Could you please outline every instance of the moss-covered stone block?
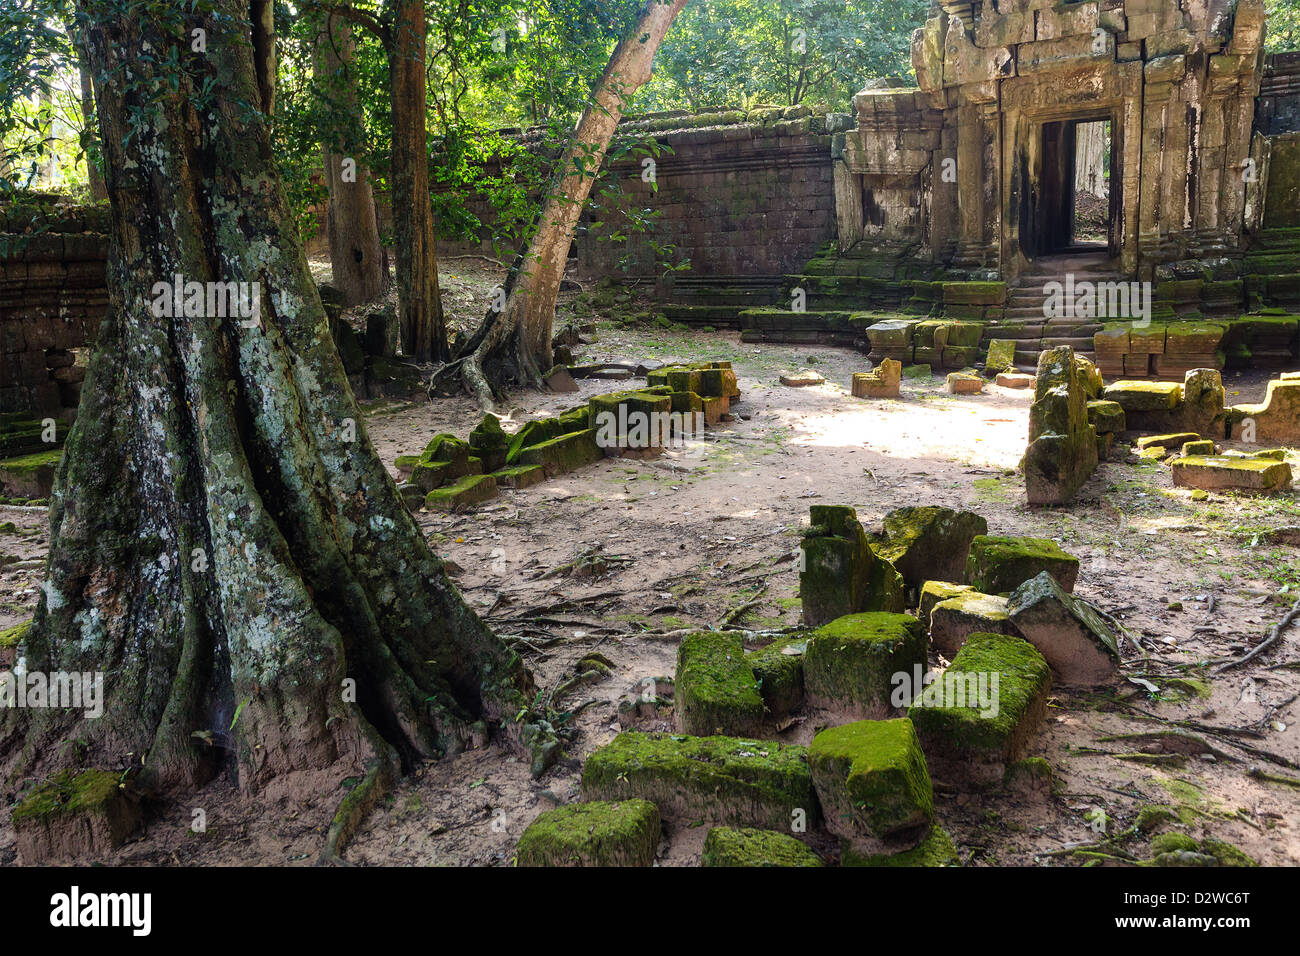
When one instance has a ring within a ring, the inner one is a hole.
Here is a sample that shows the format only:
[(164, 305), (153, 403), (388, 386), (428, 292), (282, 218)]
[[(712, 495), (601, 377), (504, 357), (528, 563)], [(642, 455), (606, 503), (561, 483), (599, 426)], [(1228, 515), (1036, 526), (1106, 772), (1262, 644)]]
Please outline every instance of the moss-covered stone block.
[(816, 631), (810, 638), (804, 662), (804, 690), (809, 702), (815, 706), (857, 718), (883, 718), (896, 712), (894, 701), (895, 674), (912, 674), (917, 666), (924, 670), (926, 662), (926, 635), (923, 623), (908, 615), (893, 613), (862, 613), (842, 617)]
[(501, 427), (500, 422), (496, 416), (486, 413), (478, 426), (469, 433), (468, 444), (474, 455), (482, 459), (484, 472), (494, 472), (505, 466), (511, 438)]
[(18, 852), (26, 866), (62, 862), (88, 856), (101, 856), (121, 846), (142, 821), (139, 803), (119, 786), (120, 775), (92, 769), (61, 771), (26, 794), (11, 811)]
[(804, 820), (810, 828), (820, 815), (808, 763), (808, 751), (803, 747), (721, 736), (699, 737), (626, 731), (592, 754), (585, 762), (581, 785), (585, 799), (619, 800), (636, 797), (654, 802), (665, 819), (686, 825), (705, 821), (717, 825), (748, 826), (789, 832), (793, 820)]
[(842, 840), (841, 845), (841, 867), (955, 867), (960, 865), (960, 858), (957, 849), (950, 836), (944, 829), (936, 825), (931, 827), (923, 840), (914, 847), (896, 852), (875, 853), (858, 851), (851, 840)]
[(1173, 412), (1183, 401), (1183, 389), (1181, 383), (1125, 380), (1112, 383), (1103, 389), (1101, 398), (1107, 401), (1113, 401), (1120, 405), (1126, 413), (1145, 412)]
[(800, 592), (804, 624), (817, 627), (845, 615), (871, 610), (896, 612), (904, 609), (903, 579), (889, 562), (879, 557), (872, 548), (853, 507), (825, 505), (811, 507), (811, 524), (801, 543)]
[(454, 484), (433, 490), (426, 495), (424, 505), (429, 511), (454, 512), (490, 500), (498, 495), (495, 479), (491, 474), (466, 475)]
[(884, 540), (876, 548), (878, 554), (890, 562), (902, 576), (909, 595), (915, 596), (927, 580), (962, 582), (971, 544), (976, 536), (988, 534), (987, 521), (978, 514), (936, 506), (913, 506), (888, 512), (883, 523)]
[(638, 798), (620, 801), (596, 801), (559, 807), (542, 813), (525, 830), (519, 840), (516, 851), (517, 865), (523, 867), (587, 867), (652, 866), (661, 837), (660, 813), (653, 803)]
[(823, 730), (815, 736), (807, 754), (828, 831), (852, 843), (857, 852), (885, 852), (888, 840), (899, 840), (898, 849), (921, 842), (934, 818), (932, 785), (920, 743), (911, 721), (905, 717), (892, 720), (855, 722)]
[(574, 471), (604, 459), (604, 453), (596, 440), (595, 430), (588, 429), (563, 435), (524, 449), (519, 455), (517, 463), (524, 465), (541, 465), (548, 477)]
[(1009, 339), (992, 339), (989, 344), (985, 362), (986, 371), (993, 372), (1004, 372), (1015, 368), (1015, 355), (1018, 345), (1018, 341)]
[(1014, 633), (1007, 610), (1007, 598), (971, 590), (936, 604), (931, 612), (929, 623), (931, 644), (951, 661), (963, 645), (969, 635), (980, 632), (1007, 634)]
[(1096, 432), (1088, 420), (1087, 403), (1092, 396), (1084, 382), (1080, 364), (1071, 347), (1063, 346), (1041, 352), (1035, 380), (1035, 397), (1030, 409), (1029, 443), (1023, 462), (1028, 503), (1036, 505), (1061, 504), (1069, 501), (1097, 467), (1098, 455)]
[(1139, 449), (1145, 449), (1150, 447), (1179, 448), (1185, 443), (1199, 440), (1199, 434), (1190, 432), (1182, 432), (1158, 435), (1143, 436), (1136, 439), (1133, 444)]
[(758, 691), (771, 718), (780, 719), (793, 713), (803, 705), (804, 699), (803, 665), (808, 643), (808, 635), (797, 635), (792, 637), (777, 640), (765, 647), (749, 653), (746, 658), (758, 685)]
[(908, 709), (932, 773), (948, 783), (987, 786), (1001, 784), (1008, 766), (1021, 758), (1045, 715), (1052, 671), (1041, 653), (1025, 640), (999, 633), (972, 633), (947, 670), (921, 692)]
[(1050, 573), (1066, 591), (1072, 591), (1078, 575), (1079, 559), (1065, 552), (1053, 540), (1038, 538), (981, 535), (973, 539), (966, 566), (966, 582), (978, 591), (988, 594), (1007, 594), (1043, 571)]
[(491, 473), (499, 488), (523, 489), (543, 482), (546, 478), (544, 467), (540, 465), (517, 465), (503, 468)]
[(791, 835), (770, 830), (747, 828), (715, 827), (710, 830), (704, 842), (701, 865), (705, 867), (818, 867), (824, 864), (813, 850)]
[(1011, 622), (1020, 635), (1036, 647), (1051, 667), (1059, 683), (1069, 686), (1103, 686), (1114, 682), (1120, 662), (1117, 637), (1112, 629), (1094, 608), (1065, 591), (1049, 572), (1044, 571), (1017, 588), (1008, 599), (1008, 611)]
[(1098, 435), (1119, 433), (1126, 430), (1126, 419), (1123, 407), (1118, 402), (1103, 400), (1088, 401), (1087, 409), (1089, 422), (1093, 425)]
[(675, 682), (675, 713), (678, 732), (702, 736), (721, 734), (745, 736), (760, 733), (765, 715), (764, 702), (758, 691), (758, 681), (749, 665), (740, 636), (715, 632), (700, 632), (684, 636), (679, 644)]
[(47, 498), (51, 495), (62, 451), (58, 448), (0, 460), (0, 492), (7, 496), (19, 498)]
[(1291, 489), (1292, 475), (1290, 466), (1287, 462), (1265, 457), (1191, 456), (1176, 459), (1170, 464), (1174, 486), (1217, 491), (1228, 490), (1251, 493), (1277, 493)]
[[(919, 592), (918, 607), (918, 617), (923, 622), (929, 622), (934, 607), (939, 603), (962, 594), (974, 591), (969, 585), (955, 584), (948, 581), (926, 581)], [(964, 563), (961, 575), (964, 579)]]

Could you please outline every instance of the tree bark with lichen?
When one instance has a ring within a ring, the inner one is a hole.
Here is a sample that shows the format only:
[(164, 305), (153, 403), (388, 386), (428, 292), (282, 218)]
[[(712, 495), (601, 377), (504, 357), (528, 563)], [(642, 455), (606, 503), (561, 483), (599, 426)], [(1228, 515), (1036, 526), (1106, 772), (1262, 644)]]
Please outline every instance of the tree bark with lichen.
[[(557, 752), (552, 728), (531, 716), (532, 678), (519, 660), (466, 605), (408, 512), (370, 442), (340, 361), (276, 171), (263, 105), (267, 98), (248, 0), (217, 0), (202, 14), (169, 13), (133, 0), (81, 0), (91, 72), (104, 83), (95, 91), (113, 221), (108, 313), (102, 325), (51, 503), (51, 552), (34, 623), (21, 648), (28, 671), (103, 671), (105, 707), (97, 720), (66, 710), (6, 710), (0, 717), (0, 761), (10, 793), (26, 778), (72, 764), (130, 771), (144, 792), (188, 791), (228, 767), (245, 789), (275, 793), (331, 792), (344, 778), (361, 775), (366, 783), (343, 805), (330, 840), (337, 849), (362, 807), (405, 765), (477, 745), (495, 728), (541, 770)], [(154, 315), (157, 282), (258, 282), (258, 316)], [(207, 30), (207, 54), (188, 51), (193, 26)], [(167, 69), (172, 47), (180, 64)]]

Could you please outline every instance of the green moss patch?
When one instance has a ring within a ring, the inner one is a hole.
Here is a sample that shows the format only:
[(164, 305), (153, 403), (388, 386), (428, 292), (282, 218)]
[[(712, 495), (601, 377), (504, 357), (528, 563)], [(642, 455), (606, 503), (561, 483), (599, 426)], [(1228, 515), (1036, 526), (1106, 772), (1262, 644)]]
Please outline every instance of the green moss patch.
[(770, 830), (746, 828), (715, 827), (709, 831), (703, 847), (702, 866), (709, 867), (815, 867), (823, 865), (821, 859), (808, 847), (793, 836)]
[(119, 847), (139, 824), (141, 816), (138, 804), (119, 788), (119, 775), (92, 769), (78, 770), (69, 769), (60, 772), (29, 792), (11, 811), (19, 853), (27, 866), (76, 858), (89, 854), (102, 854)]
[(841, 865), (847, 867), (952, 867), (961, 865), (957, 849), (948, 833), (938, 825), (932, 826), (922, 842), (912, 848), (893, 853), (860, 853), (854, 847), (852, 841), (841, 841)]
[(18, 646), (26, 637), (32, 626), (32, 620), (28, 620), (0, 631), (0, 647), (11, 648)]
[(777, 719), (787, 716), (802, 706), (804, 699), (803, 665), (809, 638), (804, 635), (778, 640), (761, 649), (747, 654), (747, 660), (757, 683), (759, 693), (770, 716)]
[(957, 654), (969, 635), (978, 632), (1008, 634), (1013, 634), (1014, 630), (1010, 623), (1006, 598), (969, 590), (934, 605), (929, 619), (931, 643), (950, 660)]
[(697, 737), (627, 731), (591, 755), (583, 768), (582, 783), (584, 798), (614, 800), (636, 797), (655, 802), (664, 818), (683, 823), (708, 822), (788, 831), (793, 820), (802, 819), (811, 827), (819, 814), (805, 747), (719, 736)]
[(560, 867), (589, 866), (652, 866), (661, 835), (660, 815), (654, 804), (639, 798), (614, 802), (598, 801), (561, 807), (542, 813), (521, 835), (517, 848), (517, 865)]
[(425, 498), (425, 508), (432, 511), (453, 512), (495, 498), (497, 494), (496, 482), (492, 475), (468, 475), (451, 485), (431, 491)]
[(518, 457), (518, 463), (525, 465), (541, 465), (548, 477), (577, 470), (604, 459), (604, 453), (597, 442), (594, 430), (588, 429), (566, 434), (524, 449)]
[(963, 579), (969, 549), (976, 536), (988, 534), (987, 520), (975, 513), (934, 506), (920, 506), (897, 509), (887, 514), (883, 523), (885, 541), (877, 548), (879, 555), (889, 561), (903, 577), (905, 585), (911, 594), (916, 595), (927, 580), (959, 582)]

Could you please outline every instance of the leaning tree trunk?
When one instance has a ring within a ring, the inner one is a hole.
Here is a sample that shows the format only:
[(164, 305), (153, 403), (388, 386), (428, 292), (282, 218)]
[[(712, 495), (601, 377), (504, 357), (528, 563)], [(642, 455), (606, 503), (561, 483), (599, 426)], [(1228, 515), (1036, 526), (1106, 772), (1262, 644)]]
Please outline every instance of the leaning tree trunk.
[[(536, 772), (556, 750), (550, 726), (530, 719), (531, 677), (518, 658), (467, 607), (406, 509), (367, 435), (334, 345), (278, 178), (265, 117), (247, 104), (261, 102), (249, 31), (249, 0), (215, 0), (197, 20), (208, 32), (207, 56), (179, 55), (184, 73), (173, 93), (165, 53), (177, 40), (131, 1), (83, 0), (92, 73), (106, 80), (97, 97), (113, 219), (110, 301), (60, 469), (51, 508), (51, 553), (34, 623), (22, 648), (28, 671), (104, 671), (104, 713), (97, 721), (62, 709), (0, 713), (0, 759), (9, 781), (70, 763), (135, 770), (145, 792), (192, 788), (225, 764), (246, 789), (284, 793), (320, 792), (361, 773), (371, 797), (403, 763), (458, 752), (500, 725), (517, 749), (531, 748)], [(256, 282), (260, 314), (221, 317), (196, 297), (169, 317), (162, 287), (178, 276), (185, 282)], [(363, 800), (345, 800), (331, 841), (345, 834)]]
[(391, 178), (402, 351), (417, 361), (445, 360), (450, 354), (439, 289), (435, 241), (429, 191), (428, 152), (426, 118), (426, 24), (423, 0), (393, 0), (390, 32), (386, 43), (390, 73), (390, 94), (392, 121)]
[(687, 0), (649, 0), (634, 26), (615, 49), (595, 88), (593, 100), (579, 119), (538, 218), (536, 230), (521, 261), (516, 263), (501, 314), (490, 313), (480, 331), (472, 338), (456, 367), (465, 387), (485, 409), (493, 407), (495, 389), (505, 385), (540, 387), (543, 375), (552, 365), (552, 338), (556, 302), (574, 232), (627, 100), (650, 79), (655, 54), (662, 40)]
[(355, 47), (350, 25), (327, 14), (317, 39), (314, 69), (330, 112), (341, 117), (351, 135), (345, 135), (342, 130), (329, 132), (322, 149), (325, 181), (328, 191), (327, 235), (332, 268), (332, 283), (343, 293), (347, 306), (357, 305), (377, 297), (384, 289), (386, 277), (375, 206), (368, 167), (353, 156), (345, 155), (348, 147), (360, 140), (359, 99), (353, 65)]

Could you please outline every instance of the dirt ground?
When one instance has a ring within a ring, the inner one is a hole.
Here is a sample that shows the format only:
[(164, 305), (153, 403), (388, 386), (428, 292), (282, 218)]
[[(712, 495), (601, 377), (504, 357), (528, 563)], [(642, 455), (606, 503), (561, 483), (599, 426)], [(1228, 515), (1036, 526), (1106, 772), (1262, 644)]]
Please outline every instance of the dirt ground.
[[(580, 352), (583, 361), (732, 360), (742, 392), (733, 420), (657, 460), (610, 459), (457, 515), (419, 514), (419, 521), (471, 605), (522, 651), (550, 708), (565, 714), (573, 735), (566, 760), (535, 781), (524, 764), (495, 746), (424, 766), (370, 816), (346, 856), (360, 865), (509, 865), (519, 833), (544, 809), (578, 799), (581, 760), (618, 733), (617, 705), (647, 678), (673, 674), (679, 631), (732, 621), (750, 629), (754, 647), (766, 632), (799, 625), (795, 552), (812, 503), (852, 504), (869, 531), (893, 508), (926, 503), (973, 510), (987, 518), (991, 533), (1051, 537), (1082, 560), (1076, 593), (1118, 617), (1138, 640), (1125, 641), (1125, 680), (1114, 693), (1057, 694), (1029, 753), (1051, 762), (1058, 791), (1034, 797), (968, 796), (936, 783), (937, 815), (969, 865), (1080, 865), (1080, 859), (1060, 851), (1122, 832), (1145, 803), (1177, 805), (1195, 836), (1214, 836), (1271, 865), (1300, 865), (1300, 626), (1254, 663), (1213, 676), (1213, 667), (1258, 643), (1300, 594), (1299, 534), (1276, 533), (1300, 525), (1300, 493), (1257, 499), (1174, 489), (1166, 466), (1132, 460), (1104, 462), (1070, 507), (1030, 510), (1016, 466), (1025, 448), (1030, 394), (989, 386), (982, 396), (945, 395), (941, 378), (905, 382), (900, 400), (866, 401), (848, 395), (850, 373), (865, 366), (861, 355), (838, 348), (741, 344), (734, 333), (690, 333), (606, 320)], [(189, 803), (160, 806), (148, 831), (114, 858), (129, 865), (314, 863), (336, 802), (266, 805), (218, 781)], [(465, 435), (482, 416), (468, 398), (366, 403), (368, 432), (383, 460), (419, 451), (437, 431)], [(0, 628), (31, 615), (48, 540), (44, 509), (0, 508), (18, 532), (0, 535)], [(445, 263), (442, 281), (462, 325), (477, 315), (498, 274), (476, 263)], [(561, 410), (626, 383), (584, 380), (579, 395), (518, 394), (504, 427)], [(1186, 756), (1107, 737), (1176, 729), (1195, 735), (1203, 752)], [(669, 832), (661, 852), (662, 865), (696, 865), (706, 827)], [(556, 690), (593, 651), (609, 662), (611, 675), (556, 696)], [(1231, 402), (1259, 400), (1266, 374), (1225, 375)], [(798, 389), (779, 385), (779, 372), (800, 367), (820, 371), (826, 384)], [(14, 862), (13, 836), (0, 822), (0, 863)], [(206, 833), (189, 829), (198, 808), (207, 812)], [(1123, 850), (1142, 856), (1142, 839)]]

